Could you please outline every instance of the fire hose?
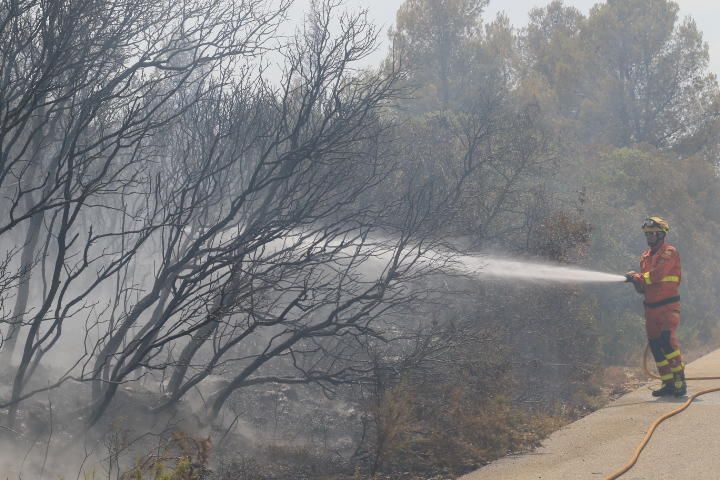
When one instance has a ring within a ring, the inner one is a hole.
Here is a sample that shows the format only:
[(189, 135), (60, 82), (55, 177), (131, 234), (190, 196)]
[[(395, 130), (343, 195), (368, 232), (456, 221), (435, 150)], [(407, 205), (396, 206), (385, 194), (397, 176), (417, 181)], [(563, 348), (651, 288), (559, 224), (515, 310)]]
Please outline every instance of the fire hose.
[[(663, 422), (687, 409), (694, 400), (700, 396), (713, 392), (720, 391), (720, 386), (699, 391), (691, 396), (679, 407), (657, 418), (650, 427), (641, 442), (639, 443), (630, 459), (626, 464), (605, 478), (605, 480), (613, 480), (618, 478), (627, 472), (633, 467), (658, 426)], [(659, 379), (659, 376), (650, 371), (648, 364), (648, 360), (649, 347), (646, 347), (643, 357), (643, 367), (646, 373), (652, 378)], [(719, 376), (711, 377), (708, 376), (704, 377), (687, 377), (686, 380), (702, 381), (703, 380), (720, 380)]]

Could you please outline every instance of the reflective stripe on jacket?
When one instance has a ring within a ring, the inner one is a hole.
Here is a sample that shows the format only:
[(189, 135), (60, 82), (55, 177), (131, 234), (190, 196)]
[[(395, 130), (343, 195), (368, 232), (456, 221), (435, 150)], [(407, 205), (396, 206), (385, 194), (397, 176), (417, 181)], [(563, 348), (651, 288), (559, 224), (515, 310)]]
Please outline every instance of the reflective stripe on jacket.
[(664, 242), (653, 255), (650, 249), (646, 250), (641, 256), (640, 264), (645, 296), (645, 302), (651, 304), (656, 303), (669, 298), (679, 296), (679, 286), (681, 279), (681, 266), (679, 253), (675, 247)]

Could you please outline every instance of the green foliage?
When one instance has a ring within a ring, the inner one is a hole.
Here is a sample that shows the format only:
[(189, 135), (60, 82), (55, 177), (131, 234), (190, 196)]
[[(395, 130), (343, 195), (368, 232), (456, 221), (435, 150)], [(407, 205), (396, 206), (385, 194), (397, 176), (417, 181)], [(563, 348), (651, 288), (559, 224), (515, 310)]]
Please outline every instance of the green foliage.
[(580, 36), (585, 19), (579, 10), (573, 7), (566, 7), (560, 0), (555, 0), (544, 8), (536, 8), (530, 11), (527, 29), (521, 37), (520, 42), (525, 53), (526, 65), (522, 79), (524, 95), (538, 99), (545, 110), (554, 111), (561, 117), (566, 116), (572, 117), (579, 111), (584, 97), (577, 93), (583, 91), (589, 75), (584, 70), (587, 63), (587, 52), (582, 47)]
[(407, 0), (397, 12), (395, 30), (391, 33), (391, 37), (406, 63), (411, 66), (412, 79), (415, 84), (420, 85), (427, 97), (437, 101), (441, 107), (448, 107), (452, 90), (458, 77), (457, 73), (466, 63), (464, 56), (464, 48), (481, 33), (480, 15), (490, 0)]
[[(669, 218), (673, 227), (669, 240), (680, 248), (684, 272), (681, 294), (683, 298), (683, 322), (681, 337), (707, 341), (717, 324), (711, 313), (717, 308), (717, 275), (707, 266), (714, 263), (713, 239), (718, 231), (718, 179), (711, 131), (717, 132), (718, 88), (715, 76), (708, 71), (708, 49), (692, 19), (679, 20), (677, 3), (666, 0), (632, 0), (597, 3), (587, 17), (558, 1), (531, 12), (529, 26), (521, 35), (524, 65), (520, 91), (523, 96), (537, 98), (559, 135), (563, 136), (566, 155), (559, 164), (560, 183), (551, 183), (556, 189), (582, 189), (587, 199), (584, 210), (585, 219), (592, 225), (591, 243), (583, 263), (599, 270), (621, 272), (638, 268), (638, 256), (646, 247), (637, 225), (649, 213)], [(644, 343), (640, 299), (625, 290), (596, 290), (599, 340), (608, 363), (623, 363)]]
[[(524, 80), (528, 89), (549, 89), (553, 94), (545, 94), (545, 98), (554, 98), (565, 129), (577, 135), (577, 141), (624, 146), (645, 142), (661, 148), (674, 146), (710, 127), (718, 112), (716, 78), (707, 70), (709, 58), (708, 48), (692, 19), (678, 20), (678, 4), (667, 0), (630, 0), (597, 3), (586, 18), (573, 8), (556, 1), (544, 8), (533, 11), (522, 42), (526, 50), (527, 76)], [(546, 105), (552, 109), (553, 103), (549, 100)]]
[[(646, 247), (639, 231), (639, 221), (648, 214), (661, 214), (670, 221), (671, 231), (667, 240), (679, 247), (683, 264), (683, 281), (681, 287), (683, 302), (683, 326), (680, 330), (686, 338), (708, 338), (717, 322), (713, 312), (720, 306), (717, 300), (720, 293), (716, 272), (709, 261), (715, 254), (715, 240), (720, 230), (716, 205), (720, 202), (720, 191), (714, 167), (698, 155), (679, 158), (671, 153), (646, 147), (644, 148), (610, 150), (594, 159), (597, 166), (592, 176), (586, 177), (586, 184), (591, 185), (589, 214), (597, 225), (589, 256), (593, 267), (619, 272), (638, 268), (639, 254)], [(629, 294), (622, 295), (619, 291), (617, 297), (606, 297), (602, 305), (605, 312), (618, 312), (606, 317), (617, 319), (620, 325), (627, 324), (629, 308), (640, 314), (637, 305), (633, 310), (632, 305), (641, 301)]]

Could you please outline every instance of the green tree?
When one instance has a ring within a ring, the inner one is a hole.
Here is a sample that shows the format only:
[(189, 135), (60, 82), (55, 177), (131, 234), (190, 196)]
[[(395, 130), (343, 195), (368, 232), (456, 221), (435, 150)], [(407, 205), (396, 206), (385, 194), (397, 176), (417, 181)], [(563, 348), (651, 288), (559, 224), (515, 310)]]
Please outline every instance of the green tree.
[(584, 46), (590, 55), (588, 69), (595, 80), (585, 93), (590, 101), (586, 103), (587, 133), (602, 132), (606, 140), (619, 147), (639, 143), (648, 143), (660, 148), (673, 146), (686, 137), (703, 128), (717, 116), (717, 107), (714, 102), (717, 92), (716, 77), (707, 70), (709, 57), (708, 47), (694, 21), (689, 18), (679, 21), (677, 3), (667, 0), (610, 0), (592, 8), (583, 32)]
[[(595, 167), (585, 169), (586, 181), (589, 186), (588, 216), (596, 226), (588, 257), (592, 266), (600, 270), (621, 272), (638, 268), (640, 254), (646, 246), (638, 225), (647, 214), (661, 214), (671, 222), (669, 241), (679, 248), (683, 267), (681, 294), (683, 298), (683, 325), (680, 332), (684, 339), (708, 340), (715, 331), (716, 319), (713, 312), (718, 311), (720, 294), (717, 274), (714, 268), (714, 240), (720, 233), (720, 222), (715, 207), (720, 201), (720, 188), (713, 168), (700, 154), (680, 159), (675, 155), (649, 146), (642, 148), (609, 149), (588, 160), (588, 164)], [(600, 293), (600, 309), (603, 313), (603, 320), (600, 324), (606, 352), (620, 357), (638, 349), (643, 338), (634, 333), (627, 335), (621, 332), (642, 332), (640, 298), (625, 290), (607, 290)]]
[(434, 97), (439, 101), (442, 108), (447, 108), (451, 97), (452, 84), (457, 69), (465, 63), (464, 46), (482, 34), (480, 17), (489, 0), (407, 0), (399, 9), (396, 16), (396, 28), (389, 34), (410, 72), (410, 79), (414, 83), (436, 93)]
[(520, 41), (524, 59), (523, 82), (525, 90), (541, 100), (545, 98), (544, 107), (574, 121), (577, 117), (583, 100), (588, 78), (586, 67), (588, 62), (587, 53), (582, 47), (581, 34), (586, 19), (579, 10), (573, 7), (565, 6), (561, 0), (556, 0), (545, 7), (532, 9), (529, 14), (528, 26), (522, 33)]
[(524, 68), (522, 79), (525, 90), (541, 100), (543, 107), (559, 114), (559, 124), (564, 134), (573, 133), (580, 144), (608, 144), (619, 147), (647, 143), (659, 148), (675, 147), (682, 144), (691, 149), (701, 148), (696, 137), (705, 135), (718, 115), (716, 76), (708, 71), (708, 47), (692, 18), (678, 19), (678, 3), (668, 0), (612, 0), (594, 5), (586, 19), (577, 9), (557, 0), (543, 8), (531, 10), (529, 25), (521, 34)]

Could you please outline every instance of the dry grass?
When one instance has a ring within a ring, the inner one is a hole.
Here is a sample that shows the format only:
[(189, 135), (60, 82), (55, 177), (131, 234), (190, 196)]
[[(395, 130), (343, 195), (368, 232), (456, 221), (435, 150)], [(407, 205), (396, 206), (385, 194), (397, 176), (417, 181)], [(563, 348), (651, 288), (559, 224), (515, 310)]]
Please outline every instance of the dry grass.
[(383, 406), (383, 419), (378, 425), (382, 428), (375, 440), (375, 470), (424, 472), (428, 475), (442, 471), (451, 474), (466, 472), (507, 454), (527, 450), (537, 446), (540, 440), (566, 422), (565, 418), (544, 414), (532, 414), (513, 405), (504, 397), (498, 396), (480, 401), (468, 388), (456, 387), (443, 398), (434, 403), (419, 392), (415, 392), (407, 386), (400, 386), (385, 395)]

